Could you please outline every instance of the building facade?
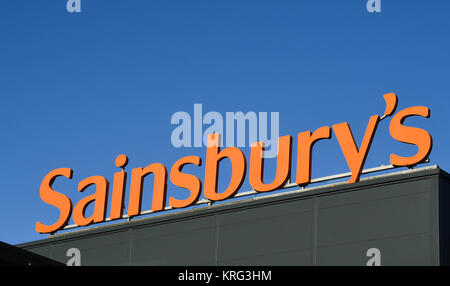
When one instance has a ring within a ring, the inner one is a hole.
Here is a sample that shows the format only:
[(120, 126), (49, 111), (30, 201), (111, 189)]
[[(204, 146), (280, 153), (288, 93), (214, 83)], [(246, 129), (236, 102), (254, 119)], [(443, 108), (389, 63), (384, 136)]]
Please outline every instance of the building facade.
[(364, 178), (353, 184), (340, 183), (259, 196), (192, 209), (139, 219), (56, 234), (45, 239), (18, 245), (22, 248), (66, 264), (73, 262), (73, 255), (78, 255), (80, 265), (268, 265), (449, 265), (450, 252), (450, 176), (436, 165)]

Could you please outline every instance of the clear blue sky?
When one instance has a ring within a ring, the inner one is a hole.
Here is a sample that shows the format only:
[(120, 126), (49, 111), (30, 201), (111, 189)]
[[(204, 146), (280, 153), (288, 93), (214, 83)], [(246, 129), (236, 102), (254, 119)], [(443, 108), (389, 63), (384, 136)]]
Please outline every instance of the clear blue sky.
[[(346, 121), (350, 124), (359, 145), (370, 115), (384, 112), (383, 93), (394, 92), (399, 96), (399, 109), (422, 104), (431, 108), (431, 119), (413, 118), (407, 120), (407, 124), (425, 128), (435, 139), (430, 162), (450, 171), (450, 136), (448, 130), (450, 97), (450, 2), (446, 0), (424, 1), (402, 1), (382, 0), (382, 13), (369, 14), (366, 10), (366, 0), (298, 0), (294, 1), (238, 0), (152, 0), (118, 1), (82, 0), (82, 12), (70, 14), (66, 10), (66, 0), (2, 1), (0, 12), (0, 125), (2, 160), (0, 167), (0, 240), (13, 244), (46, 238), (35, 232), (36, 220), (50, 225), (59, 217), (57, 209), (42, 202), (39, 196), (39, 186), (45, 175), (55, 168), (68, 167), (75, 171), (72, 181), (57, 180), (55, 187), (76, 202), (93, 190), (81, 195), (77, 192), (78, 182), (88, 176), (103, 175), (112, 183), (115, 156), (124, 152), (130, 160), (127, 170), (159, 161), (169, 169), (176, 160), (190, 154), (205, 157), (205, 148), (176, 149), (171, 144), (170, 137), (174, 126), (170, 124), (171, 115), (179, 110), (193, 114), (193, 103), (202, 103), (204, 111), (231, 112), (280, 112), (280, 135), (292, 135), (295, 159), (296, 133)], [(389, 136), (387, 120), (379, 126), (365, 166), (372, 167), (389, 163), (389, 154), (414, 155), (416, 148), (396, 142)], [(313, 178), (349, 171), (334, 135), (332, 139), (317, 146), (313, 155)], [(151, 206), (151, 183), (144, 189), (143, 210)], [(202, 178), (203, 166), (186, 168)], [(273, 164), (268, 163), (267, 178), (273, 176)], [(172, 194), (175, 189), (170, 183), (168, 187)], [(222, 181), (228, 176), (225, 167)], [(247, 182), (241, 190), (249, 190)]]

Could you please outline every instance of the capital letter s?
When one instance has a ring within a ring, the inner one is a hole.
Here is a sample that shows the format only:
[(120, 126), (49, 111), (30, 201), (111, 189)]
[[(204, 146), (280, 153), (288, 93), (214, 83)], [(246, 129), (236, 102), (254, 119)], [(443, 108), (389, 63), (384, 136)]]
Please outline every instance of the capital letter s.
[(60, 229), (66, 225), (69, 219), (72, 209), (72, 203), (70, 199), (66, 196), (52, 189), (52, 185), (58, 176), (63, 176), (69, 179), (73, 178), (72, 177), (73, 171), (68, 168), (60, 168), (52, 171), (45, 176), (41, 184), (40, 191), (40, 196), (43, 201), (58, 208), (60, 212), (60, 216), (56, 223), (49, 226), (45, 225), (40, 222), (36, 222), (36, 231), (40, 233), (51, 233), (56, 231)]
[(426, 160), (432, 149), (432, 137), (428, 132), (422, 129), (403, 125), (404, 120), (408, 117), (413, 116), (421, 116), (427, 118), (431, 117), (429, 108), (422, 106), (415, 106), (400, 111), (392, 118), (389, 129), (392, 137), (398, 141), (409, 144), (416, 145), (418, 148), (418, 152), (413, 157), (402, 157), (395, 154), (390, 154), (390, 161), (392, 165), (399, 166), (413, 166)]

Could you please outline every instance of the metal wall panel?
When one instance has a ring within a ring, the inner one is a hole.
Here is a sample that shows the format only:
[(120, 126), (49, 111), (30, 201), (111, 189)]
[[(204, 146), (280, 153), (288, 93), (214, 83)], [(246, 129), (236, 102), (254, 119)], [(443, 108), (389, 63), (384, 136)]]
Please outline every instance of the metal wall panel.
[(132, 245), (130, 265), (213, 265), (215, 249), (215, 220), (213, 214), (205, 217), (198, 217), (158, 224), (149, 227), (147, 226), (132, 229)]
[(365, 266), (370, 259), (367, 255), (368, 250), (375, 247), (380, 250), (380, 261), (382, 266), (391, 266), (400, 265), (404, 266), (423, 265), (438, 265), (430, 258), (432, 257), (431, 234), (421, 234), (380, 239), (364, 241), (356, 241), (352, 243), (319, 247), (318, 252), (317, 265), (322, 266), (342, 265), (353, 266)]
[(218, 219), (219, 234), (218, 255), (218, 264), (223, 265), (236, 265), (240, 264), (255, 265), (270, 265), (279, 263), (286, 265), (311, 264), (311, 258), (313, 223), (313, 214), (312, 199), (308, 198), (303, 200), (256, 206), (219, 214)]
[(52, 244), (52, 259), (63, 262), (67, 262), (69, 258), (66, 255), (68, 249), (75, 248), (80, 249), (82, 265), (88, 266), (93, 265), (128, 265), (129, 260), (130, 236), (128, 231), (124, 230), (119, 232), (108, 233), (108, 235), (94, 235), (85, 237), (81, 237), (76, 239), (58, 242)]

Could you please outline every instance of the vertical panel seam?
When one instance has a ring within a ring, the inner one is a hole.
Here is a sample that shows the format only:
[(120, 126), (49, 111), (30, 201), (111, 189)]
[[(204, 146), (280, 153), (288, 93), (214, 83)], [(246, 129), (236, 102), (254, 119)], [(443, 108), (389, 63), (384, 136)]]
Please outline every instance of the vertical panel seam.
[(214, 255), (214, 259), (213, 263), (216, 267), (218, 264), (218, 260), (219, 242), (219, 218), (218, 214), (215, 214), (215, 244)]
[(129, 246), (129, 250), (128, 265), (131, 266), (132, 264), (132, 255), (133, 239), (133, 228), (130, 228), (129, 231), (129, 238), (130, 242)]
[(313, 266), (317, 266), (317, 249), (318, 241), (317, 243), (318, 233), (318, 201), (317, 197), (313, 197), (313, 245), (312, 250), (313, 258), (312, 256), (313, 262)]

